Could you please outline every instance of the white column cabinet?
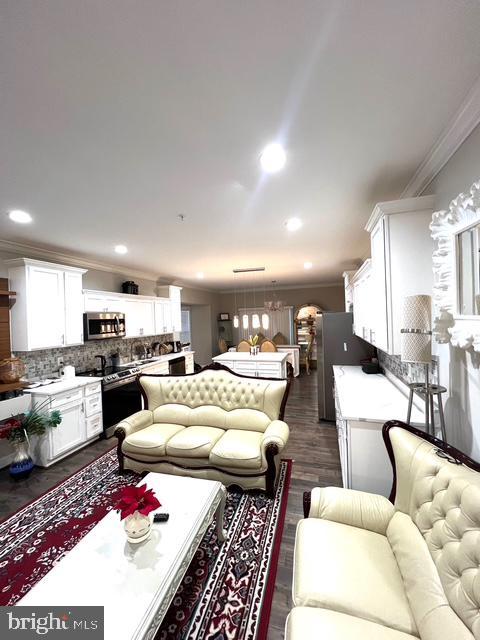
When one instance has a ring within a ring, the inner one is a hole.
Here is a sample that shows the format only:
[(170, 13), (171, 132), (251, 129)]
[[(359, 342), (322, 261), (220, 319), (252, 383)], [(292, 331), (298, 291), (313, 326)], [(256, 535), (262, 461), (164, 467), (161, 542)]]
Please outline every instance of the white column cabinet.
[(169, 299), (156, 299), (155, 302), (155, 332), (157, 335), (162, 334), (172, 333), (173, 329), (171, 308)]
[(170, 303), (171, 323), (171, 331), (176, 332), (181, 332), (182, 328), (181, 323), (181, 292), (182, 288), (174, 285), (164, 286), (158, 287), (157, 292), (158, 295), (168, 299)]
[(31, 259), (21, 258), (7, 261), (9, 267), (8, 275), (11, 288), (17, 292), (16, 300), (11, 310), (12, 351), (28, 351), (48, 348), (61, 347), (83, 343), (82, 318), (82, 277), (85, 270)]

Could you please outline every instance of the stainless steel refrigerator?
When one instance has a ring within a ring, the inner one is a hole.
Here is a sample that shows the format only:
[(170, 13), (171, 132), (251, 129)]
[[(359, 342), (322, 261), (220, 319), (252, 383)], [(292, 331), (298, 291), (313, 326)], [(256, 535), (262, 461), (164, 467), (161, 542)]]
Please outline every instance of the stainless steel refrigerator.
[(316, 327), (317, 359), (318, 389), (318, 406), (319, 420), (335, 421), (334, 381), (333, 370), (333, 365), (359, 365), (361, 360), (372, 357), (375, 351), (373, 347), (353, 334), (353, 314), (346, 312), (326, 312), (317, 318)]

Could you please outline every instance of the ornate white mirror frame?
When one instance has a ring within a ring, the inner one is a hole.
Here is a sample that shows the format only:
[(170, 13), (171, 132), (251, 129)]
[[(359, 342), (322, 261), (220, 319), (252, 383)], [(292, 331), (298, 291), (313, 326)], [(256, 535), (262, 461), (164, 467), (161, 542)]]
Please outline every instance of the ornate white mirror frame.
[(433, 288), (433, 312), (434, 316), (433, 331), (436, 340), (440, 343), (450, 343), (454, 346), (466, 349), (473, 348), (475, 352), (480, 352), (480, 315), (462, 315), (458, 312), (459, 304), (459, 290), (457, 240), (458, 234), (480, 222), (480, 181), (473, 184), (468, 194), (463, 193), (451, 202), (448, 210), (439, 211), (434, 213), (430, 227), (432, 237), (434, 241), (433, 264), (434, 279)]

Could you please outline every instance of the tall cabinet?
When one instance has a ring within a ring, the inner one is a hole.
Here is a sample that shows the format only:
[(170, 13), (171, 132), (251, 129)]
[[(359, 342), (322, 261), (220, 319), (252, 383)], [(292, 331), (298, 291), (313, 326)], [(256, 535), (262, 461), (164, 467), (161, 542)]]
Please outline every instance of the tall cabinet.
[(399, 355), (401, 348), (401, 330), (403, 303), (405, 296), (421, 294), (431, 295), (433, 286), (432, 261), (433, 246), (429, 228), (434, 206), (434, 196), (423, 196), (377, 204), (365, 228), (371, 235), (371, 259), (356, 272), (352, 279), (355, 333), (360, 337), (390, 355)]

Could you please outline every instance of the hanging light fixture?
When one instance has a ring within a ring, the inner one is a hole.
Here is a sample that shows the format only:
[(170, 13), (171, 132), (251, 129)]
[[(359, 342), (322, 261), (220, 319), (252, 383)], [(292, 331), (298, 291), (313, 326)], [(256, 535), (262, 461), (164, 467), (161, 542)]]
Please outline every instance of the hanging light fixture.
[(249, 326), (249, 321), (248, 314), (244, 313), (242, 317), (242, 323), (243, 329), (248, 330)]
[(268, 330), (269, 328), (269, 317), (268, 313), (264, 312), (262, 315), (262, 326), (264, 330)]
[(277, 280), (272, 280), (272, 300), (266, 301), (264, 306), (267, 311), (282, 311), (285, 305), (284, 301), (277, 299), (275, 289)]
[[(245, 313), (242, 314), (242, 327), (245, 331), (249, 329), (249, 318), (248, 313), (246, 313), (247, 306), (246, 301), (246, 287), (244, 287), (244, 301)], [(241, 273), (247, 273), (264, 271), (266, 267), (256, 267), (258, 268), (233, 269), (234, 279), (235, 283), (235, 275)], [(255, 309), (252, 315), (252, 328), (256, 329), (260, 328), (260, 317)], [(235, 310), (236, 312), (234, 316), (233, 323), (235, 328), (238, 328), (240, 321), (238, 310), (236, 306), (236, 288), (234, 289), (235, 295)], [(255, 287), (254, 289), (254, 307), (255, 305)]]
[(234, 328), (238, 329), (239, 327), (239, 318), (237, 304), (236, 278), (235, 271), (234, 272), (234, 309), (233, 324)]
[(256, 310), (256, 305), (255, 284), (255, 275), (254, 273), (253, 294), (253, 304), (254, 312), (252, 315), (252, 328), (255, 329), (259, 329), (260, 327), (260, 320), (259, 315)]

